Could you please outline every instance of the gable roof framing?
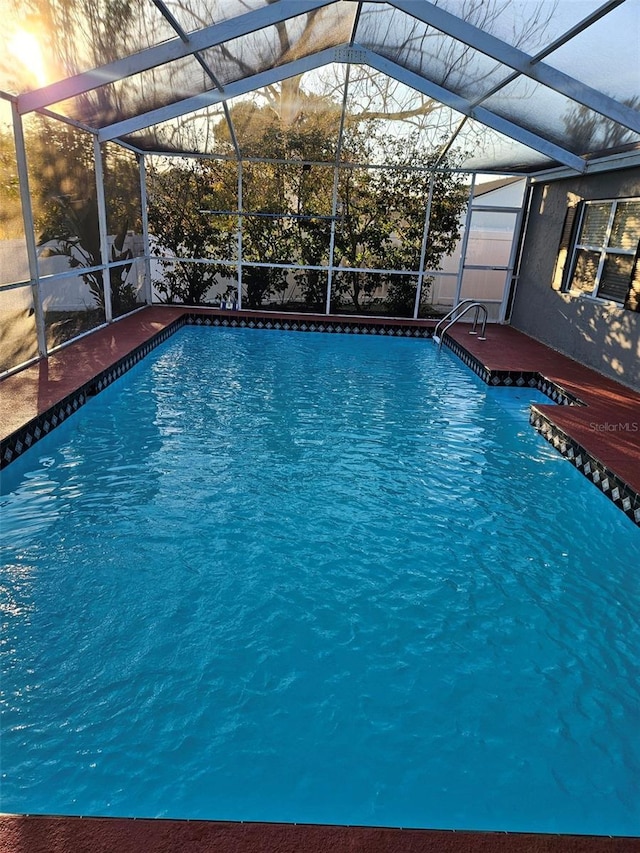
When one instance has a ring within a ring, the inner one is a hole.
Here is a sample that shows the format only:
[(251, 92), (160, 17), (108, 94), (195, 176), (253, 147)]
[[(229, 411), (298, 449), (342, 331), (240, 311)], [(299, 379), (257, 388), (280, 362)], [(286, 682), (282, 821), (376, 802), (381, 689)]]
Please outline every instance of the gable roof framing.
[(18, 96), (18, 109), (21, 115), (91, 91), (100, 87), (216, 46), (264, 28), (336, 3), (338, 0), (280, 0), (277, 2), (220, 23), (212, 25), (189, 35), (186, 42), (180, 37), (146, 49), (125, 58), (68, 78), (39, 89)]
[[(413, 0), (383, 0), (390, 5), (450, 36), (523, 75), (554, 90), (559, 93), (640, 134), (640, 114), (616, 100), (584, 84), (564, 73), (540, 61), (536, 63), (529, 54), (480, 29), (426, 0), (418, 3)], [(618, 6), (623, 0), (616, 0), (606, 6)]]
[(557, 162), (580, 172), (585, 170), (585, 160), (558, 145), (495, 114), (483, 107), (473, 105), (467, 100), (413, 72), (365, 48), (345, 45), (341, 47), (329, 48), (317, 53), (242, 79), (219, 90), (213, 90), (105, 127), (98, 132), (99, 142), (106, 142), (228, 100), (333, 62), (355, 62), (366, 65), (399, 81), (462, 114), (473, 118), (501, 133), (505, 134)]
[(463, 115), (477, 120), (483, 124), (566, 166), (581, 172), (585, 171), (586, 164), (583, 159), (549, 140), (497, 115), (484, 107), (478, 106), (417, 74), (367, 49), (363, 49), (367, 64), (379, 71), (444, 104)]
[[(429, 78), (428, 73), (412, 69), (386, 56), (383, 44), (364, 47), (357, 43), (358, 22), (363, 12), (363, 0), (295, 0), (273, 0), (260, 7), (187, 34), (161, 0), (151, 0), (173, 27), (178, 36), (113, 62), (16, 96), (17, 109), (20, 114), (40, 111), (49, 113), (52, 106), (122, 80), (190, 56), (199, 62), (212, 84), (210, 89), (93, 130), (100, 142), (114, 140), (217, 104), (222, 105), (237, 157), (241, 156), (241, 146), (237, 140), (228, 103), (231, 99), (332, 63), (356, 63), (365, 65), (402, 83), (466, 117), (471, 118), (525, 146), (557, 164), (578, 172), (585, 172), (591, 152), (572, 150), (559, 142), (558, 136), (513, 118), (507, 118), (482, 103), (519, 77), (527, 78), (635, 134), (640, 134), (640, 111), (545, 63), (542, 59), (621, 5), (625, 0), (608, 0), (564, 33), (557, 36), (536, 55), (532, 55), (427, 0), (368, 0), (368, 4), (392, 9), (493, 60), (510, 71), (490, 89), (478, 92), (477, 97), (465, 97), (453, 87), (444, 86)], [(211, 70), (202, 52), (271, 27), (278, 27), (290, 19), (312, 14), (326, 7), (357, 3), (351, 42), (310, 53), (223, 85)]]
[(199, 110), (228, 100), (297, 75), (323, 66), (336, 60), (338, 49), (328, 48), (319, 52), (241, 79), (229, 84), (219, 90), (209, 90), (201, 94), (177, 101), (168, 105), (105, 127), (98, 131), (98, 138), (100, 142), (108, 141)]

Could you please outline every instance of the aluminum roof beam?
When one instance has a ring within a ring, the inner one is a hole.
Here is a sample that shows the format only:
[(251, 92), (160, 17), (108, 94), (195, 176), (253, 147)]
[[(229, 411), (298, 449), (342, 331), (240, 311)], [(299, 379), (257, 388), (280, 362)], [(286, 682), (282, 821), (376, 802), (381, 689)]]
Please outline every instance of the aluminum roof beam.
[(175, 17), (167, 7), (163, 0), (152, 0), (153, 3), (158, 9), (166, 20), (178, 35), (183, 42), (188, 42), (189, 36), (181, 26)]
[(536, 53), (532, 60), (538, 62), (548, 55), (561, 47), (577, 35), (621, 5), (626, 1), (624, 0), (609, 0), (563, 34), (555, 39), (542, 50)]
[(98, 132), (99, 141), (104, 142), (118, 138), (208, 107), (273, 84), (305, 72), (319, 68), (329, 63), (343, 61), (340, 57), (341, 48), (329, 48), (302, 58), (258, 73), (229, 84), (220, 90), (210, 90), (201, 94), (181, 100), (160, 108), (107, 126)]
[[(185, 44), (189, 44), (189, 34), (184, 30), (163, 1), (164, 0), (152, 0), (152, 1), (172, 27), (179, 37)], [(241, 156), (235, 128), (228, 108), (225, 102), (223, 108), (231, 140), (237, 157)], [(221, 86), (215, 75), (200, 53), (196, 52), (194, 57), (216, 88), (221, 89)]]
[(480, 106), (475, 106), (466, 99), (387, 59), (365, 48), (357, 48), (363, 54), (364, 61), (372, 67), (462, 114), (470, 117), (555, 161), (581, 173), (586, 169), (585, 161), (580, 157), (550, 141)]
[(210, 91), (108, 126), (98, 132), (99, 142), (109, 141), (202, 109), (334, 62), (353, 62), (367, 65), (415, 89), (464, 115), (468, 116), (497, 131), (506, 135), (553, 160), (581, 173), (585, 171), (585, 162), (582, 158), (546, 139), (500, 117), (483, 107), (475, 106), (465, 99), (429, 81), (425, 78), (365, 48), (356, 45), (331, 48), (259, 73), (227, 85), (223, 90)]
[[(624, 2), (624, 0), (610, 0), (564, 33), (556, 38), (542, 50), (531, 56), (531, 64), (537, 63), (545, 57), (565, 44), (577, 35)], [(473, 101), (474, 105), (482, 103), (518, 78), (519, 72), (515, 71)]]
[(543, 62), (536, 61), (527, 53), (482, 30), (426, 0), (384, 0), (391, 5), (410, 16), (477, 50), (485, 55), (550, 88), (610, 119), (640, 134), (640, 113)]
[(30, 92), (25, 93), (18, 97), (18, 109), (21, 115), (85, 93), (103, 86), (224, 43), (264, 28), (336, 3), (338, 0), (280, 0), (275, 3), (191, 33), (186, 42), (179, 37), (124, 58)]

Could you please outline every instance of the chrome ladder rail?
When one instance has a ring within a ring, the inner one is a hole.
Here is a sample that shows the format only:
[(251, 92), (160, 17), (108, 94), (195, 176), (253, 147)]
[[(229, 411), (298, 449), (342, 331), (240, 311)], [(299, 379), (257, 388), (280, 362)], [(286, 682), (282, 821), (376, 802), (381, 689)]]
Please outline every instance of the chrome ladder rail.
[[(488, 316), (488, 312), (486, 307), (483, 303), (477, 302), (471, 299), (467, 299), (460, 302), (447, 314), (439, 320), (434, 329), (433, 339), (437, 344), (440, 349), (442, 345), (442, 340), (447, 331), (471, 309), (475, 309), (475, 313), (472, 328), (468, 333), (473, 335), (477, 334), (477, 329), (480, 313), (482, 313), (482, 323), (478, 340), (486, 340), (486, 327)], [(438, 333), (441, 325), (450, 319), (450, 320), (439, 335)], [(456, 314), (462, 308), (461, 312)]]
[(439, 340), (438, 336), (438, 330), (442, 323), (443, 323), (455, 314), (462, 306), (470, 304), (475, 301), (472, 299), (465, 299), (456, 304), (450, 311), (439, 320), (434, 329), (433, 338), (437, 341)]

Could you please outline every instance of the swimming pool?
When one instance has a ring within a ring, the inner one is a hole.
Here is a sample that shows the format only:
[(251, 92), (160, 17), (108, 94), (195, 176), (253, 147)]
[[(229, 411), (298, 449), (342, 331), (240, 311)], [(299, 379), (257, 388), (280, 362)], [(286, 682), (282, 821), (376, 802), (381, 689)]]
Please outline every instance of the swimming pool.
[(194, 328), (184, 329), (9, 467), (3, 477), (4, 569), (2, 811), (157, 816), (638, 835), (640, 751), (637, 740), (640, 630), (637, 564), (640, 532), (527, 424), (527, 404), (538, 392), (487, 387), (446, 352), (417, 340)]

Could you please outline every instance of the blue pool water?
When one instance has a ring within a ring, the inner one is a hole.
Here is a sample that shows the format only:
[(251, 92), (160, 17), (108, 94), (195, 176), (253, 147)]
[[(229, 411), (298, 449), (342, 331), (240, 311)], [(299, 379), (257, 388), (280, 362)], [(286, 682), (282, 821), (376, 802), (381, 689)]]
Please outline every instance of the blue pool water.
[(639, 530), (534, 432), (527, 422), (527, 405), (538, 392), (488, 388), (451, 355), (426, 341), (234, 330), (184, 329), (6, 470), (3, 482), (1, 811), (285, 821), (640, 835), (640, 681)]

